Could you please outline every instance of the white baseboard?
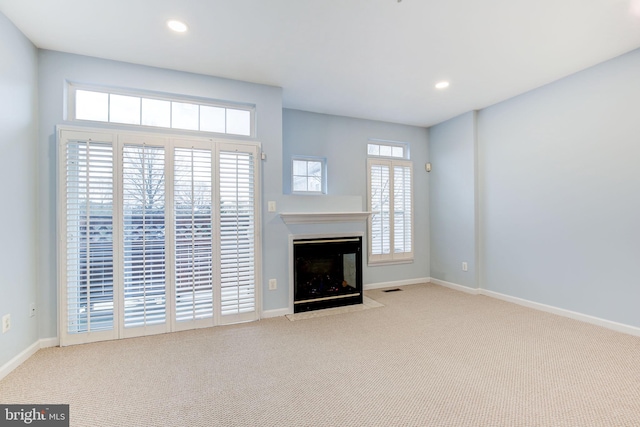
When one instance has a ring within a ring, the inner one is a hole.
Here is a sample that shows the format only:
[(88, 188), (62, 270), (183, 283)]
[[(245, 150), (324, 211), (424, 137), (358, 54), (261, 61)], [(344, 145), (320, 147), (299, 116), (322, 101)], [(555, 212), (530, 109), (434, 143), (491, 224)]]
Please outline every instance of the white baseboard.
[(60, 341), (58, 337), (53, 337), (49, 338), (39, 339), (40, 347), (41, 348), (57, 347), (60, 345)]
[(430, 283), (431, 283), (459, 291), (476, 295), (480, 294), (482, 290), (477, 288), (472, 288), (454, 283), (441, 280), (440, 279), (430, 278)]
[(0, 368), (0, 380), (7, 376), (11, 372), (27, 360), (40, 349), (40, 345), (39, 341), (37, 341), (31, 345), (10, 360)]
[(289, 308), (282, 308), (284, 309), (279, 309), (269, 310), (263, 311), (262, 314), (261, 318), (263, 319), (284, 316), (288, 314), (292, 314), (292, 310), (291, 312)]
[(428, 283), (431, 279), (427, 277), (423, 277), (425, 278), (420, 278), (404, 280), (388, 282), (381, 282), (363, 285), (363, 290), (368, 290), (393, 287), (397, 287), (409, 285)]
[(640, 328), (612, 321), (581, 313), (527, 300), (520, 298), (511, 296), (488, 290), (482, 289), (480, 294), (490, 297), (502, 300), (538, 310), (554, 314), (599, 326), (612, 330), (635, 336), (640, 336)]
[(458, 284), (442, 281), (437, 279), (431, 278), (431, 283), (459, 291), (478, 295), (482, 295), (516, 304), (541, 311), (584, 322), (634, 336), (640, 336), (640, 328), (588, 315), (557, 307), (535, 302), (528, 300), (484, 289), (475, 289), (466, 287)]
[(56, 337), (51, 338), (41, 339), (35, 342), (2, 366), (0, 366), (0, 380), (1, 380), (36, 353), (40, 348), (54, 347), (59, 345), (59, 339)]

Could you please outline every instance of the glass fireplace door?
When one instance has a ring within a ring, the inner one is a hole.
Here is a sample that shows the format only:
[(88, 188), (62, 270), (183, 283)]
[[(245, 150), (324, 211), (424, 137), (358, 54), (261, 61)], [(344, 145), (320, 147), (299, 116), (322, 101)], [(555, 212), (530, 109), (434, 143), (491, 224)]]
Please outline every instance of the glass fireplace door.
[(362, 244), (361, 237), (349, 237), (347, 238), (310, 239), (294, 240), (294, 312), (301, 312), (326, 308), (362, 303), (362, 263), (361, 250)]

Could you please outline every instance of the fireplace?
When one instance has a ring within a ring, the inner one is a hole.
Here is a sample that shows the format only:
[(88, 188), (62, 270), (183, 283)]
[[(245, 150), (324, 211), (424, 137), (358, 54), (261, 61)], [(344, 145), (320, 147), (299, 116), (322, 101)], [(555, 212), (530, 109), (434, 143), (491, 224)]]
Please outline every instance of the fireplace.
[(359, 304), (363, 303), (362, 278), (362, 237), (358, 236), (348, 237), (305, 239), (299, 239), (293, 240), (294, 296), (294, 313), (348, 305)]

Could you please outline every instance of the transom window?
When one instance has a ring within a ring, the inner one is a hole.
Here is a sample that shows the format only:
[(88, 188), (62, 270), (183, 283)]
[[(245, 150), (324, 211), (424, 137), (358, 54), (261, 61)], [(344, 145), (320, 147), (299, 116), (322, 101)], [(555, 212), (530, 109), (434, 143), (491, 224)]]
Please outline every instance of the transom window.
[(141, 96), (104, 89), (85, 88), (69, 85), (70, 119), (155, 127), (219, 133), (246, 136), (254, 136), (253, 127), (255, 110), (253, 106), (219, 104), (214, 102), (196, 102), (188, 100), (168, 97), (154, 96)]
[(396, 158), (407, 159), (409, 158), (407, 145), (402, 143), (395, 143), (383, 141), (370, 141), (367, 146), (367, 152), (368, 156), (373, 157), (387, 157)]
[(326, 159), (313, 157), (294, 157), (292, 160), (292, 191), (295, 193), (313, 193), (322, 194), (326, 193)]

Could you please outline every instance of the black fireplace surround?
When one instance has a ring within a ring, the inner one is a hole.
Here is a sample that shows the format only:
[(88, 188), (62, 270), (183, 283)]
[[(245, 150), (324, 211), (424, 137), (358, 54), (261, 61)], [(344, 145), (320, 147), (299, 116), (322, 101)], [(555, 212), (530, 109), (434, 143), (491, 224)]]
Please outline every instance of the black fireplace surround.
[(362, 236), (352, 237), (320, 238), (314, 239), (297, 239), (293, 241), (294, 269), (294, 313), (348, 305), (359, 304), (363, 303), (362, 278)]

